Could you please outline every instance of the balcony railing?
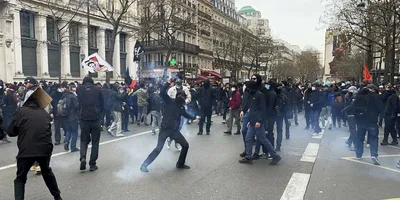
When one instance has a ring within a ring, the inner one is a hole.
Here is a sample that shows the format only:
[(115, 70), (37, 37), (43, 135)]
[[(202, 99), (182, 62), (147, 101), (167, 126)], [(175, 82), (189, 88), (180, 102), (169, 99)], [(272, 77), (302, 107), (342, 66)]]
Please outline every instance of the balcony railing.
[(211, 32), (210, 32), (206, 30), (200, 30), (200, 34), (210, 37), (211, 36)]
[(210, 21), (212, 20), (212, 17), (209, 15), (201, 11), (198, 11), (198, 16), (202, 17)]
[(213, 51), (202, 49), (201, 48), (199, 52), (200, 54), (204, 54), (208, 55), (213, 56)]
[(168, 44), (168, 41), (164, 40), (150, 40), (152, 41), (147, 41), (143, 42), (143, 45), (145, 49), (145, 51), (152, 51), (163, 50), (167, 50), (167, 47), (170, 47), (172, 51), (179, 51), (184, 52), (184, 51), (188, 53), (198, 54), (200, 50), (199, 46), (188, 43), (184, 44), (184, 42), (176, 40), (171, 43), (173, 44)]

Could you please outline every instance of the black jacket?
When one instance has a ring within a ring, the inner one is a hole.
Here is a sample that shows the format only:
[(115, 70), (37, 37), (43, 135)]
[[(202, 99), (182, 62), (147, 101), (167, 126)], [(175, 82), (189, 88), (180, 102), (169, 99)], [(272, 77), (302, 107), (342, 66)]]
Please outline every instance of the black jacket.
[(63, 95), (63, 93), (56, 90), (57, 91), (52, 92), (52, 94), (50, 95), (52, 99), (53, 99), (51, 103), (52, 107), (51, 113), (49, 114), (53, 114), (56, 118), (57, 116), (57, 105), (59, 102), (59, 101)]
[(84, 84), (81, 86), (77, 88), (78, 102), (79, 102), (80, 110), (80, 119), (83, 120), (96, 120), (100, 119), (100, 116), (103, 111), (104, 106), (104, 102), (103, 97), (99, 88), (92, 83), (90, 82), (86, 82), (85, 84), (85, 78), (84, 80)]
[(354, 105), (356, 108), (359, 107), (360, 103), (358, 102), (364, 101), (366, 106), (365, 115), (359, 116), (356, 115), (356, 120), (358, 124), (362, 124), (366, 125), (371, 124), (377, 124), (378, 120), (378, 117), (382, 111), (383, 111), (384, 107), (380, 98), (378, 94), (374, 92), (366, 92), (364, 88), (363, 91), (359, 92), (356, 97), (355, 100)]
[(157, 111), (157, 112), (161, 111), (162, 105), (162, 100), (159, 94), (157, 94), (153, 92), (153, 93), (150, 94), (149, 99), (149, 105), (150, 111)]
[(3, 127), (4, 126), (3, 121), (4, 123), (2, 115), (0, 115), (0, 140), (2, 140), (4, 138), (5, 134)]
[(68, 112), (67, 116), (64, 118), (68, 121), (76, 120), (79, 119), (79, 105), (77, 96), (74, 93), (70, 92), (65, 92), (67, 93), (63, 94), (62, 98), (66, 98), (66, 101)]
[[(216, 95), (214, 89), (210, 87), (209, 88), (201, 87), (199, 91), (199, 105), (200, 105), (202, 110), (211, 110), (214, 102), (216, 101)], [(165, 105), (168, 106), (168, 105), (169, 104)]]
[(169, 83), (166, 83), (163, 87), (160, 92), (160, 94), (165, 103), (164, 113), (163, 118), (161, 124), (161, 128), (178, 130), (179, 128), (181, 115), (182, 116), (186, 117), (185, 118), (194, 120), (196, 118), (194, 117), (189, 115), (185, 110), (184, 106), (182, 105), (178, 105), (173, 98), (172, 100), (167, 93), (167, 91), (170, 85)]
[(115, 91), (113, 91), (110, 93), (110, 97), (113, 103), (113, 105), (111, 109), (111, 111), (118, 112), (122, 112), (122, 108), (123, 104), (122, 103), (124, 99), (123, 98), (123, 94), (119, 94)]
[(248, 117), (250, 125), (254, 125), (258, 122), (259, 123), (264, 124), (266, 119), (266, 107), (265, 96), (259, 91), (249, 95), (250, 100)]
[(277, 112), (276, 108), (278, 97), (275, 90), (273, 89), (269, 89), (271, 90), (268, 90), (266, 98), (266, 113), (268, 117), (273, 117), (277, 116)]
[(51, 125), (51, 121), (50, 117), (47, 112), (39, 107), (38, 103), (30, 99), (24, 104), (24, 106), (17, 110), (9, 127), (8, 128), (7, 132), (10, 137), (14, 137), (18, 136), (18, 141), (17, 143), (19, 151), (17, 157), (17, 158), (40, 157), (47, 157), (52, 155), (53, 148), (52, 139)]
[[(104, 102), (107, 102), (110, 97), (111, 90), (108, 84), (106, 82), (103, 86), (103, 88), (101, 90), (102, 95), (104, 99)], [(104, 110), (111, 110), (111, 108), (104, 107)]]
[(390, 91), (390, 94), (388, 98), (383, 112), (385, 117), (397, 117), (397, 115), (399, 108), (399, 98), (397, 96), (395, 91)]
[(323, 106), (324, 101), (323, 100), (323, 96), (320, 91), (316, 90), (313, 91), (312, 91), (308, 100), (310, 102), (309, 105), (309, 107), (312, 103), (313, 104), (313, 108), (312, 106), (311, 109), (316, 110), (321, 109)]

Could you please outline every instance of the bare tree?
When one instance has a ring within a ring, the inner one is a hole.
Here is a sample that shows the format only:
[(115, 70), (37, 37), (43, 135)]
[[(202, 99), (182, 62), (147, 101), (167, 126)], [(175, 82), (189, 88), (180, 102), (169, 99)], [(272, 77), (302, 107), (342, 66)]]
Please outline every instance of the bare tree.
[[(113, 60), (114, 52), (116, 37), (121, 33), (123, 29), (124, 21), (126, 19), (127, 15), (131, 10), (132, 6), (138, 1), (136, 0), (110, 0), (106, 1), (96, 1), (96, 7), (101, 14), (108, 23), (113, 27), (111, 31), (110, 43), (107, 58), (111, 61)], [(106, 79), (107, 84), (110, 82), (111, 74), (109, 74), (113, 72), (107, 72)]]
[(315, 80), (319, 78), (322, 72), (321, 67), (318, 56), (318, 52), (315, 51), (315, 50), (309, 49), (302, 52), (301, 53), (301, 54), (296, 57), (295, 66), (296, 75), (292, 76), (295, 78), (299, 78), (302, 82)]
[[(249, 48), (246, 54), (246, 61), (250, 63), (251, 64), (249, 69), (248, 70), (249, 79), (250, 77), (251, 71), (254, 69), (256, 72), (261, 71), (266, 71), (268, 67), (268, 65), (273, 59), (273, 58), (276, 54), (276, 49), (273, 42), (272, 38), (266, 37), (258, 36), (256, 40), (252, 40), (250, 44)], [(266, 66), (262, 66), (263, 63)]]
[(185, 33), (189, 33), (196, 34), (197, 29), (196, 22), (196, 10), (192, 7), (187, 9), (187, 5), (178, 0), (143, 0), (139, 2), (141, 11), (140, 16), (140, 35), (144, 41), (144, 46), (160, 46), (166, 49), (165, 67), (169, 65), (169, 61), (173, 52), (179, 49), (186, 48), (187, 51), (195, 51), (195, 49), (189, 49), (189, 45), (186, 45), (186, 42), (179, 41), (177, 37), (177, 32), (184, 32), (183, 36), (183, 40), (185, 40)]
[(352, 79), (359, 81), (361, 81), (363, 74), (363, 68), (365, 57), (365, 53), (364, 53), (358, 49), (357, 50), (353, 50), (349, 53), (343, 56), (334, 63), (336, 66), (337, 73), (345, 75)]
[(257, 39), (250, 34), (249, 33), (242, 30), (240, 30), (233, 33), (229, 34), (229, 41), (232, 41), (231, 42), (228, 47), (228, 58), (231, 62), (227, 65), (227, 69), (232, 72), (230, 73), (235, 75), (231, 78), (233, 78), (233, 80), (237, 80), (238, 78), (238, 72), (243, 68), (246, 63), (245, 62), (245, 57), (246, 53), (250, 50), (251, 44), (252, 41)]

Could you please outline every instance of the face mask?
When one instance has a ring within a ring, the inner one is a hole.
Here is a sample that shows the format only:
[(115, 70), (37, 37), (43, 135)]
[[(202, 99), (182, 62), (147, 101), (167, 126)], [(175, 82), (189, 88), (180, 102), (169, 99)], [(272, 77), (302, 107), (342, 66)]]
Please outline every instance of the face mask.
[(315, 91), (317, 89), (314, 87), (312, 87), (312, 91)]
[(123, 90), (119, 90), (119, 93), (123, 93), (125, 91)]
[(270, 89), (270, 85), (268, 84), (266, 84), (265, 87), (268, 91)]
[(62, 92), (62, 89), (60, 88), (57, 89), (58, 92)]
[(236, 88), (231, 88), (231, 91), (236, 91)]

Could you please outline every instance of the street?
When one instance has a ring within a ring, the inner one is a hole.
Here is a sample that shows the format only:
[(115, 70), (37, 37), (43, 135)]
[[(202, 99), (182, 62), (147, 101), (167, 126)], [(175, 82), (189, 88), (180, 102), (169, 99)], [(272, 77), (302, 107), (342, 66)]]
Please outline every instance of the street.
[[(350, 151), (345, 143), (349, 128), (334, 129), (330, 131), (326, 129), (322, 137), (311, 136), (312, 132), (303, 130), (305, 124), (302, 116), (300, 116), (300, 126), (291, 126), (291, 139), (283, 141), (281, 155), (283, 159), (277, 166), (270, 166), (265, 158), (255, 161), (253, 165), (238, 164), (239, 155), (244, 149), (242, 137), (237, 135), (225, 136), (222, 132), (226, 129), (220, 116), (215, 116), (210, 135), (196, 136), (198, 128), (195, 124), (184, 126), (182, 131), (190, 145), (186, 163), (192, 168), (188, 170), (179, 170), (174, 167), (179, 153), (172, 144), (171, 151), (165, 146), (158, 158), (149, 167), (150, 173), (142, 173), (139, 169), (141, 164), (156, 145), (157, 137), (151, 134), (150, 127), (130, 125), (131, 132), (123, 138), (113, 138), (103, 131), (98, 162), (99, 170), (95, 172), (79, 171), (79, 153), (64, 153), (63, 145), (55, 146), (51, 166), (56, 176), (63, 198), (67, 200), (108, 200), (113, 199), (126, 200), (130, 199), (163, 200), (167, 199), (194, 200), (200, 199), (215, 200), (234, 199), (265, 200), (290, 200), (305, 199), (309, 200), (334, 199), (387, 199), (400, 197), (398, 186), (400, 179), (400, 170), (396, 168), (396, 163), (400, 158), (400, 146), (379, 146), (381, 166), (370, 165), (369, 148), (365, 148), (364, 161), (355, 160), (354, 152)], [(13, 200), (13, 182), (16, 170), (14, 163), (17, 150), (15, 137), (11, 144), (0, 144), (0, 200)], [(26, 200), (46, 200), (52, 198), (41, 177), (31, 172), (28, 176), (26, 191)]]

